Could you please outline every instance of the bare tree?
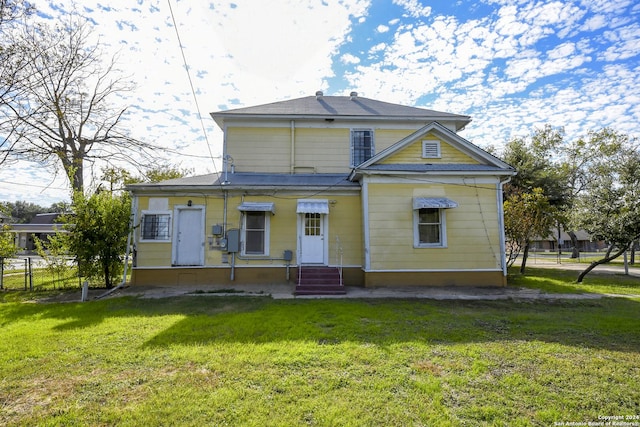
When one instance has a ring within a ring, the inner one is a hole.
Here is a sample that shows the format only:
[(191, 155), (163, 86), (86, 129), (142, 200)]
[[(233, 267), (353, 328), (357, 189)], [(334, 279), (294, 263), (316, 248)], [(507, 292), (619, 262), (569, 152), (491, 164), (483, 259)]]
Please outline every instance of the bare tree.
[(23, 17), (28, 15), (34, 11), (33, 5), (24, 0), (0, 0), (0, 28), (6, 24), (11, 23)]
[(103, 61), (103, 49), (100, 43), (90, 44), (92, 32), (87, 21), (72, 13), (66, 21), (54, 25), (26, 25), (18, 31), (2, 34), (3, 45), (19, 51), (6, 56), (3, 73), (0, 104), (0, 164), (19, 159), (35, 161), (47, 166), (62, 167), (68, 177), (73, 191), (84, 191), (85, 164), (100, 161), (110, 164), (127, 163), (139, 167), (154, 149), (153, 145), (131, 138), (122, 123), (127, 107), (117, 107), (113, 102), (134, 89), (130, 79), (120, 74), (114, 57), (109, 61)]

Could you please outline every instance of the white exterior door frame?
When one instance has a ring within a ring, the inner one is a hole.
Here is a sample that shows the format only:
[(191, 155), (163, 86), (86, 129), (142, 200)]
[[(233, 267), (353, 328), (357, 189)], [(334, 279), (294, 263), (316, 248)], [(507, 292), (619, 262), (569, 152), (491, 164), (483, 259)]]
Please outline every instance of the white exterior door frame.
[[(297, 258), (300, 264), (317, 264), (328, 265), (328, 239), (329, 233), (328, 214), (299, 213), (297, 221), (298, 235), (298, 245)], [(313, 226), (313, 220), (319, 216), (318, 228)], [(307, 222), (307, 216), (311, 216), (309, 219), (312, 223)]]
[(200, 205), (189, 206), (185, 205), (174, 206), (174, 222), (173, 233), (172, 256), (172, 265), (177, 266), (200, 266), (204, 265), (205, 230), (205, 210), (204, 206)]

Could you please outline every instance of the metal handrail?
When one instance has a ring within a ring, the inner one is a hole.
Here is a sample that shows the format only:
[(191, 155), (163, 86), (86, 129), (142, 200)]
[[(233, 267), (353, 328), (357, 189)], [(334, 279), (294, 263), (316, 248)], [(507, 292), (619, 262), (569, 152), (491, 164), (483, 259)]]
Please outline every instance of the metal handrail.
[(298, 249), (296, 252), (296, 259), (298, 266), (298, 278), (297, 283), (298, 285), (302, 282), (301, 281), (302, 264), (299, 258), (300, 253), (300, 249), (302, 246), (302, 236), (299, 236)]
[(336, 261), (338, 265), (339, 275), (340, 281), (340, 285), (343, 285), (343, 250), (339, 236), (336, 236)]

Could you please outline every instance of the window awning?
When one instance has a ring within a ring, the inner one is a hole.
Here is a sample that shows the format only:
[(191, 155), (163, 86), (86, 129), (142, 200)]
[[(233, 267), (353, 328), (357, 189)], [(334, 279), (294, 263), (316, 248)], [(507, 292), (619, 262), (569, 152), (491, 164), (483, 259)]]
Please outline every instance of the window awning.
[(329, 214), (329, 207), (328, 200), (298, 200), (297, 207), (297, 213), (310, 213), (325, 214)]
[(238, 206), (238, 210), (242, 211), (263, 212), (270, 212), (275, 215), (275, 208), (274, 203), (270, 202), (244, 202)]
[(413, 198), (413, 209), (421, 209), (425, 208), (438, 209), (454, 208), (458, 207), (457, 202), (447, 198), (436, 198), (418, 197)]

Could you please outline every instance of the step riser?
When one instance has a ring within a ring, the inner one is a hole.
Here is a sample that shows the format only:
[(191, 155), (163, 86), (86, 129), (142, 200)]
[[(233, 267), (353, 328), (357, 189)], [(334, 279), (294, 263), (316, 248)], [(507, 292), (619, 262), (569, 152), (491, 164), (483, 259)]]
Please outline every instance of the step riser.
[(300, 273), (299, 280), (294, 293), (297, 295), (341, 295), (346, 293), (341, 281), (340, 273), (337, 269), (332, 267), (320, 268), (315, 267), (307, 268), (303, 267)]

